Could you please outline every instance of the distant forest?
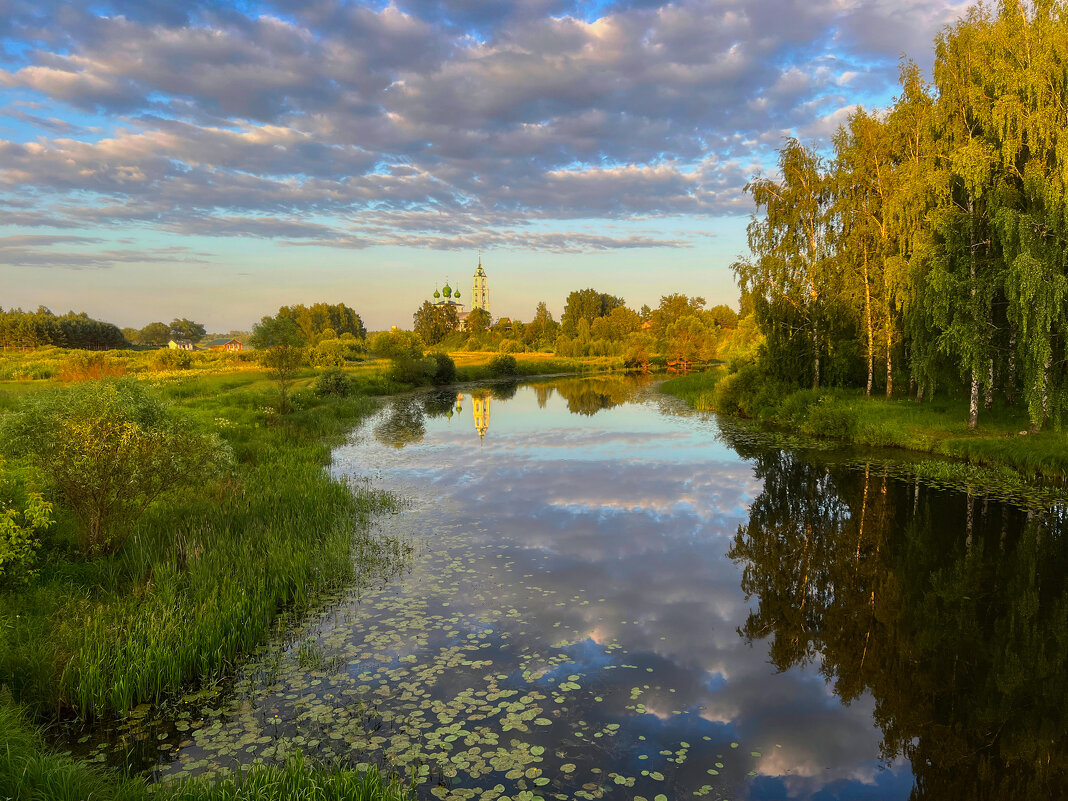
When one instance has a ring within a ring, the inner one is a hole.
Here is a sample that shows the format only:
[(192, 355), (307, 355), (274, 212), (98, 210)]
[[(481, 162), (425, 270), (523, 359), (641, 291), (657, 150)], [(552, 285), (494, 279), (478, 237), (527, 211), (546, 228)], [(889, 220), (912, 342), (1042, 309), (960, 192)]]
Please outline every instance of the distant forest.
[(71, 312), (58, 316), (41, 306), (36, 312), (25, 312), (20, 309), (6, 310), (0, 309), (0, 348), (27, 349), (48, 346), (53, 346), (86, 349), (106, 349), (130, 347), (120, 328), (115, 325), (90, 318), (87, 314)]
[(758, 209), (747, 231), (751, 254), (733, 265), (745, 301), (752, 304), (764, 341), (759, 364), (770, 378), (807, 386), (857, 386), (891, 397), (905, 385), (917, 401), (945, 390), (970, 396), (969, 425), (975, 427), (981, 407), (999, 403), (1026, 408), (1034, 431), (1068, 405), (1068, 4), (1049, 0), (977, 6), (937, 37), (931, 83), (912, 62), (901, 65), (899, 96), (886, 112), (857, 111), (835, 137), (832, 158), (792, 139), (779, 152), (779, 178), (758, 177), (747, 186)]

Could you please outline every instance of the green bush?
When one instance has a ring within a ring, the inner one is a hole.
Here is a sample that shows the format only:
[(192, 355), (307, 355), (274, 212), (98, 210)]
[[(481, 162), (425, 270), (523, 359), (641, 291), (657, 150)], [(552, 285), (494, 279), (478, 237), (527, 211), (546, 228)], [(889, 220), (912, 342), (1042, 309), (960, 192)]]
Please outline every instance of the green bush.
[(315, 392), (320, 396), (327, 396), (346, 397), (354, 392), (355, 384), (350, 376), (342, 370), (334, 368), (326, 370), (317, 377), (314, 387)]
[(514, 353), (521, 353), (524, 349), (523, 344), (514, 339), (508, 338), (503, 338), (499, 344), (498, 349), (499, 353), (505, 354)]
[(192, 353), (185, 350), (168, 348), (163, 348), (156, 352), (152, 360), (153, 369), (161, 371), (189, 369), (192, 364), (193, 358)]
[(815, 436), (848, 440), (853, 438), (857, 427), (857, 415), (853, 409), (829, 397), (821, 397), (819, 402), (813, 404), (809, 407), (807, 416), (801, 425), (801, 429), (804, 433)]
[(337, 339), (325, 339), (309, 349), (308, 354), (311, 364), (317, 367), (339, 367), (344, 366), (349, 349), (347, 345)]
[(488, 365), (488, 369), (493, 376), (500, 377), (516, 376), (518, 372), (518, 367), (517, 362), (514, 356), (509, 354), (499, 354), (491, 359)]
[(112, 553), (122, 545), (135, 523), (155, 500), (171, 491), (200, 483), (230, 464), (231, 452), (216, 435), (202, 433), (188, 415), (180, 414), (132, 380), (92, 381), (65, 389), (29, 394), (14, 412), (6, 416), (0, 429), (0, 442), (11, 454), (25, 457), (53, 481), (80, 524), (80, 545), (86, 554)]
[(53, 523), (52, 504), (44, 500), (40, 493), (31, 493), (23, 500), (15, 500), (14, 483), (5, 474), (4, 461), (0, 458), (0, 586), (24, 582), (35, 575), (36, 554), (41, 544), (39, 535)]
[(779, 410), (776, 416), (779, 422), (785, 423), (800, 424), (807, 418), (810, 408), (821, 399), (817, 390), (801, 390), (792, 393), (784, 398), (779, 405)]
[(448, 354), (437, 352), (429, 354), (427, 360), (430, 364), (430, 371), (429, 373), (431, 382), (436, 385), (446, 385), (454, 382), (456, 378), (456, 366), (454, 361)]

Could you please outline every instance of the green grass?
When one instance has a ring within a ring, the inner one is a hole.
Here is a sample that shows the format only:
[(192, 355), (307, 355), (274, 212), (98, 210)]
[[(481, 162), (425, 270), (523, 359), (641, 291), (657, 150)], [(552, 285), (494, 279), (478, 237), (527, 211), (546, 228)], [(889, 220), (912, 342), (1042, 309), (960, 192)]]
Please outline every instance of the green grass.
[(964, 460), (974, 465), (1010, 468), (1025, 477), (1065, 481), (1068, 477), (1068, 436), (1052, 427), (1038, 434), (1020, 434), (1027, 429), (1027, 415), (1019, 410), (1000, 407), (981, 411), (978, 429), (967, 429), (967, 398), (947, 398), (918, 404), (908, 399), (867, 398), (858, 390), (796, 390), (763, 378), (752, 367), (731, 375), (724, 367), (672, 379), (661, 384), (661, 390), (683, 400), (696, 409), (750, 417), (782, 428), (817, 437), (835, 439), (861, 446), (896, 448)]
[(149, 786), (143, 780), (124, 777), (110, 771), (50, 751), (33, 729), (28, 726), (14, 705), (0, 697), (0, 798), (14, 801), (207, 801), (406, 801), (412, 796), (399, 782), (384, 780), (378, 771), (355, 772), (336, 765), (323, 766), (308, 762), (298, 754), (280, 766), (260, 765), (212, 781), (195, 779), (157, 786)]
[(0, 681), (39, 717), (51, 717), (69, 710), (85, 718), (123, 714), (138, 704), (157, 702), (194, 683), (224, 675), (244, 653), (263, 640), (282, 610), (305, 608), (320, 592), (389, 570), (402, 557), (398, 544), (371, 540), (365, 533), (368, 516), (394, 506), (393, 498), (347, 486), (330, 478), (322, 467), (330, 462), (330, 447), (378, 404), (365, 396), (320, 400), (304, 392), (294, 413), (280, 419), (272, 412), (270, 391), (261, 388), (255, 374), (242, 380), (223, 375), (160, 384), (160, 391), (216, 429), (232, 446), (238, 465), (233, 475), (151, 508), (125, 546), (113, 557), (85, 560), (72, 551), (72, 521), (61, 518), (45, 551), (40, 578), (28, 587), (0, 595)]

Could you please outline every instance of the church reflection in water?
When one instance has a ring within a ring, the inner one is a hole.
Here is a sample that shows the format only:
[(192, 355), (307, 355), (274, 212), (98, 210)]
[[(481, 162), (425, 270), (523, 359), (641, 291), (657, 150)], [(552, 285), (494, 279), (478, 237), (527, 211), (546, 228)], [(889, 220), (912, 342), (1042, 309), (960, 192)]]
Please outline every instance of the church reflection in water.
[[(479, 436), (480, 442), (484, 440), (489, 427), (491, 400), (491, 396), (489, 390), (477, 390), (471, 394), (473, 406), (474, 427)], [(464, 398), (464, 393), (457, 393), (455, 411), (461, 414)]]

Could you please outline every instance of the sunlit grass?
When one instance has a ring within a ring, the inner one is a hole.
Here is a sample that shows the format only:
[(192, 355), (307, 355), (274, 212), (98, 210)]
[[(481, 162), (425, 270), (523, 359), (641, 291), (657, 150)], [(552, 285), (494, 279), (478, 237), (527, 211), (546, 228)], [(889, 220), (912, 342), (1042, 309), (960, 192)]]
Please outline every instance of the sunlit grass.
[(259, 376), (216, 375), (160, 384), (159, 390), (211, 426), (232, 446), (238, 466), (233, 475), (149, 510), (124, 548), (112, 557), (85, 561), (68, 549), (72, 522), (61, 520), (45, 557), (41, 578), (32, 586), (0, 597), (0, 680), (40, 716), (71, 708), (83, 717), (122, 714), (137, 704), (158, 701), (190, 684), (224, 674), (241, 655), (263, 640), (281, 610), (306, 606), (320, 591), (352, 582), (361, 575), (386, 569), (394, 553), (362, 534), (369, 514), (393, 507), (391, 497), (349, 487), (329, 477), (323, 467), (330, 459), (330, 448), (378, 404), (368, 397), (317, 399), (306, 392), (294, 413), (279, 419), (270, 403), (270, 391)]
[[(961, 458), (973, 464), (1009, 466), (1025, 475), (1063, 480), (1068, 478), (1068, 436), (1051, 426), (1039, 434), (1026, 434), (1028, 422), (1026, 412), (997, 405), (992, 410), (981, 409), (978, 429), (967, 428), (968, 410), (967, 398), (942, 398), (918, 404), (911, 400), (864, 396), (860, 390), (801, 390), (784, 393), (757, 379), (738, 380), (721, 367), (709, 371), (672, 379), (661, 384), (662, 391), (677, 397), (699, 410), (736, 413), (738, 401), (749, 410), (749, 415), (779, 426), (817, 436), (845, 440), (861, 446), (901, 448), (931, 454)], [(733, 382), (732, 392), (723, 391)]]

